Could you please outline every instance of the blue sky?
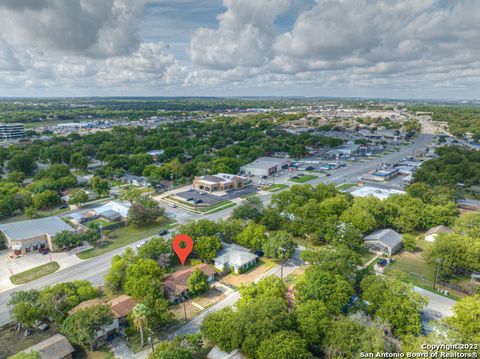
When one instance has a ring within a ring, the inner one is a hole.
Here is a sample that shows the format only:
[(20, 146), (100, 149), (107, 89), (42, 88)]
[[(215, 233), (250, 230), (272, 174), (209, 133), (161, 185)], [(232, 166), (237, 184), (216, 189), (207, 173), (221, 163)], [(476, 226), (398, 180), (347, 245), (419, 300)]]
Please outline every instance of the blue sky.
[(3, 0), (0, 5), (0, 96), (101, 96), (105, 95), (148, 96), (238, 96), (247, 95), (270, 96), (340, 96), (418, 98), (475, 98), (480, 96), (480, 2), (473, 0), (406, 0), (400, 1), (376, 0), (97, 0)]

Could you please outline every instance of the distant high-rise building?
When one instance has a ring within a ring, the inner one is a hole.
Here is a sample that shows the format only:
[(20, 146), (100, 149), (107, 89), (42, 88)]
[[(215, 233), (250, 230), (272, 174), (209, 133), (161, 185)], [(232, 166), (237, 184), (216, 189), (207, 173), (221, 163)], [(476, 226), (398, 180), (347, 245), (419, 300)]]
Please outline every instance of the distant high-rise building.
[(0, 123), (0, 141), (6, 141), (18, 139), (23, 137), (24, 135), (24, 124), (18, 123)]

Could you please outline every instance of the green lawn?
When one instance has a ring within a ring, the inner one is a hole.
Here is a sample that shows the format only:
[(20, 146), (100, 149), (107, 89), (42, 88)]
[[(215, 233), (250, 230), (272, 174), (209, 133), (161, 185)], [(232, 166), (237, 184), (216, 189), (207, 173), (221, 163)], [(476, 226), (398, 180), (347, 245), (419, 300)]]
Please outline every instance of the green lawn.
[[(37, 215), (38, 216), (34, 218), (41, 218), (48, 217), (50, 216), (59, 214), (70, 210), (70, 208), (66, 208), (62, 209), (56, 208), (57, 209), (49, 210), (38, 210)], [(28, 220), (33, 219), (29, 217), (22, 213), (22, 214), (17, 215), (12, 217), (8, 217), (1, 220), (0, 219), (0, 224), (10, 223), (15, 222)]]
[(153, 236), (159, 232), (162, 228), (169, 227), (174, 222), (166, 217), (161, 217), (157, 222), (151, 225), (143, 227), (137, 227), (134, 225), (129, 225), (115, 230), (110, 233), (111, 239), (105, 240), (103, 245), (99, 245), (91, 249), (78, 253), (77, 255), (81, 260), (89, 259), (141, 240), (141, 239)]
[(314, 179), (318, 178), (318, 176), (312, 175), (306, 175), (301, 177), (295, 178), (291, 178), (287, 181), (289, 181), (297, 183), (305, 183)]
[(29, 282), (47, 275), (52, 273), (58, 270), (61, 266), (56, 262), (52, 262), (30, 269), (26, 271), (15, 274), (10, 277), (11, 282), (16, 285), (20, 285)]
[(358, 249), (358, 253), (360, 256), (361, 261), (363, 265), (367, 264), (369, 261), (375, 257), (375, 253), (373, 253), (362, 247), (359, 251)]
[(244, 198), (243, 199), (255, 196), (257, 193), (255, 192), (251, 192), (253, 193), (250, 193), (240, 196), (240, 198)]
[[(203, 202), (203, 207), (200, 203), (196, 206), (196, 210), (200, 213), (214, 213), (222, 210), (228, 208), (232, 207), (236, 205), (235, 202), (234, 202), (228, 200), (213, 204), (215, 205), (205, 206)], [(192, 203), (185, 201), (183, 201), (173, 197), (174, 196), (170, 196), (169, 195), (168, 200), (186, 207), (192, 210), (193, 211), (195, 211), (195, 205)], [(218, 211), (214, 210), (218, 209)]]
[(356, 184), (354, 183), (345, 183), (340, 185), (339, 186), (338, 184), (337, 189), (341, 191), (341, 190), (345, 190), (356, 186)]
[(221, 206), (214, 206), (208, 207), (208, 209), (199, 212), (201, 212), (205, 214), (211, 214), (219, 212), (228, 208), (234, 207), (236, 204), (235, 202), (227, 201), (224, 202), (223, 201)]
[(273, 192), (275, 192), (288, 188), (289, 186), (285, 184), (276, 184), (267, 188), (266, 191)]

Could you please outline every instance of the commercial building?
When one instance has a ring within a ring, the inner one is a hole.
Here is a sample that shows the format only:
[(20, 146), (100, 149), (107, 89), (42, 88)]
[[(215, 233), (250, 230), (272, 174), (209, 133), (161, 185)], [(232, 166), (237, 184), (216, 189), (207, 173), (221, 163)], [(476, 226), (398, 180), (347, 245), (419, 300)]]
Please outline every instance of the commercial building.
[(110, 201), (104, 205), (94, 210), (97, 215), (109, 221), (113, 221), (117, 220), (126, 219), (128, 216), (128, 212), (131, 206), (130, 202), (123, 202), (123, 203), (115, 201)]
[(241, 173), (246, 175), (261, 176), (269, 176), (277, 172), (291, 164), (291, 161), (287, 160), (283, 158), (271, 157), (261, 157), (256, 160), (250, 163), (245, 165), (240, 168)]
[(381, 182), (385, 182), (390, 180), (399, 175), (399, 169), (397, 168), (386, 168), (388, 169), (383, 169), (377, 170), (371, 173), (369, 173), (363, 176), (362, 179), (372, 181)]
[(52, 240), (57, 233), (64, 231), (74, 232), (76, 230), (57, 216), (43, 218), (10, 223), (0, 225), (0, 230), (3, 234), (6, 246), (13, 251), (15, 255), (19, 255), (29, 253), (43, 248), (47, 248), (54, 251), (56, 248)]
[(22, 138), (24, 135), (24, 124), (16, 123), (0, 123), (0, 141), (8, 141)]
[(366, 248), (372, 251), (376, 252), (380, 252), (388, 255), (392, 255), (401, 249), (403, 241), (402, 235), (395, 231), (391, 229), (382, 229), (374, 232), (364, 237), (364, 243)]
[(196, 176), (193, 182), (193, 188), (199, 190), (208, 192), (233, 190), (237, 189), (244, 188), (247, 182), (247, 178), (245, 177), (229, 174), (219, 173), (214, 175)]

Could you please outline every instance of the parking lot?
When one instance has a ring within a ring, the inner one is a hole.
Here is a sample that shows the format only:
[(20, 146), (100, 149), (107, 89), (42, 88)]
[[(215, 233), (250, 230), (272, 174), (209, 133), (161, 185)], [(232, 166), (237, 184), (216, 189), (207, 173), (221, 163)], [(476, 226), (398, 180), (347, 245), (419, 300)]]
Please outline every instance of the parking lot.
[(256, 186), (248, 186), (242, 189), (230, 191), (223, 195), (213, 195), (206, 192), (198, 191), (193, 189), (183, 192), (178, 193), (175, 195), (187, 201), (194, 203), (196, 200), (198, 204), (210, 206), (227, 200), (231, 200), (248, 194), (257, 192)]

